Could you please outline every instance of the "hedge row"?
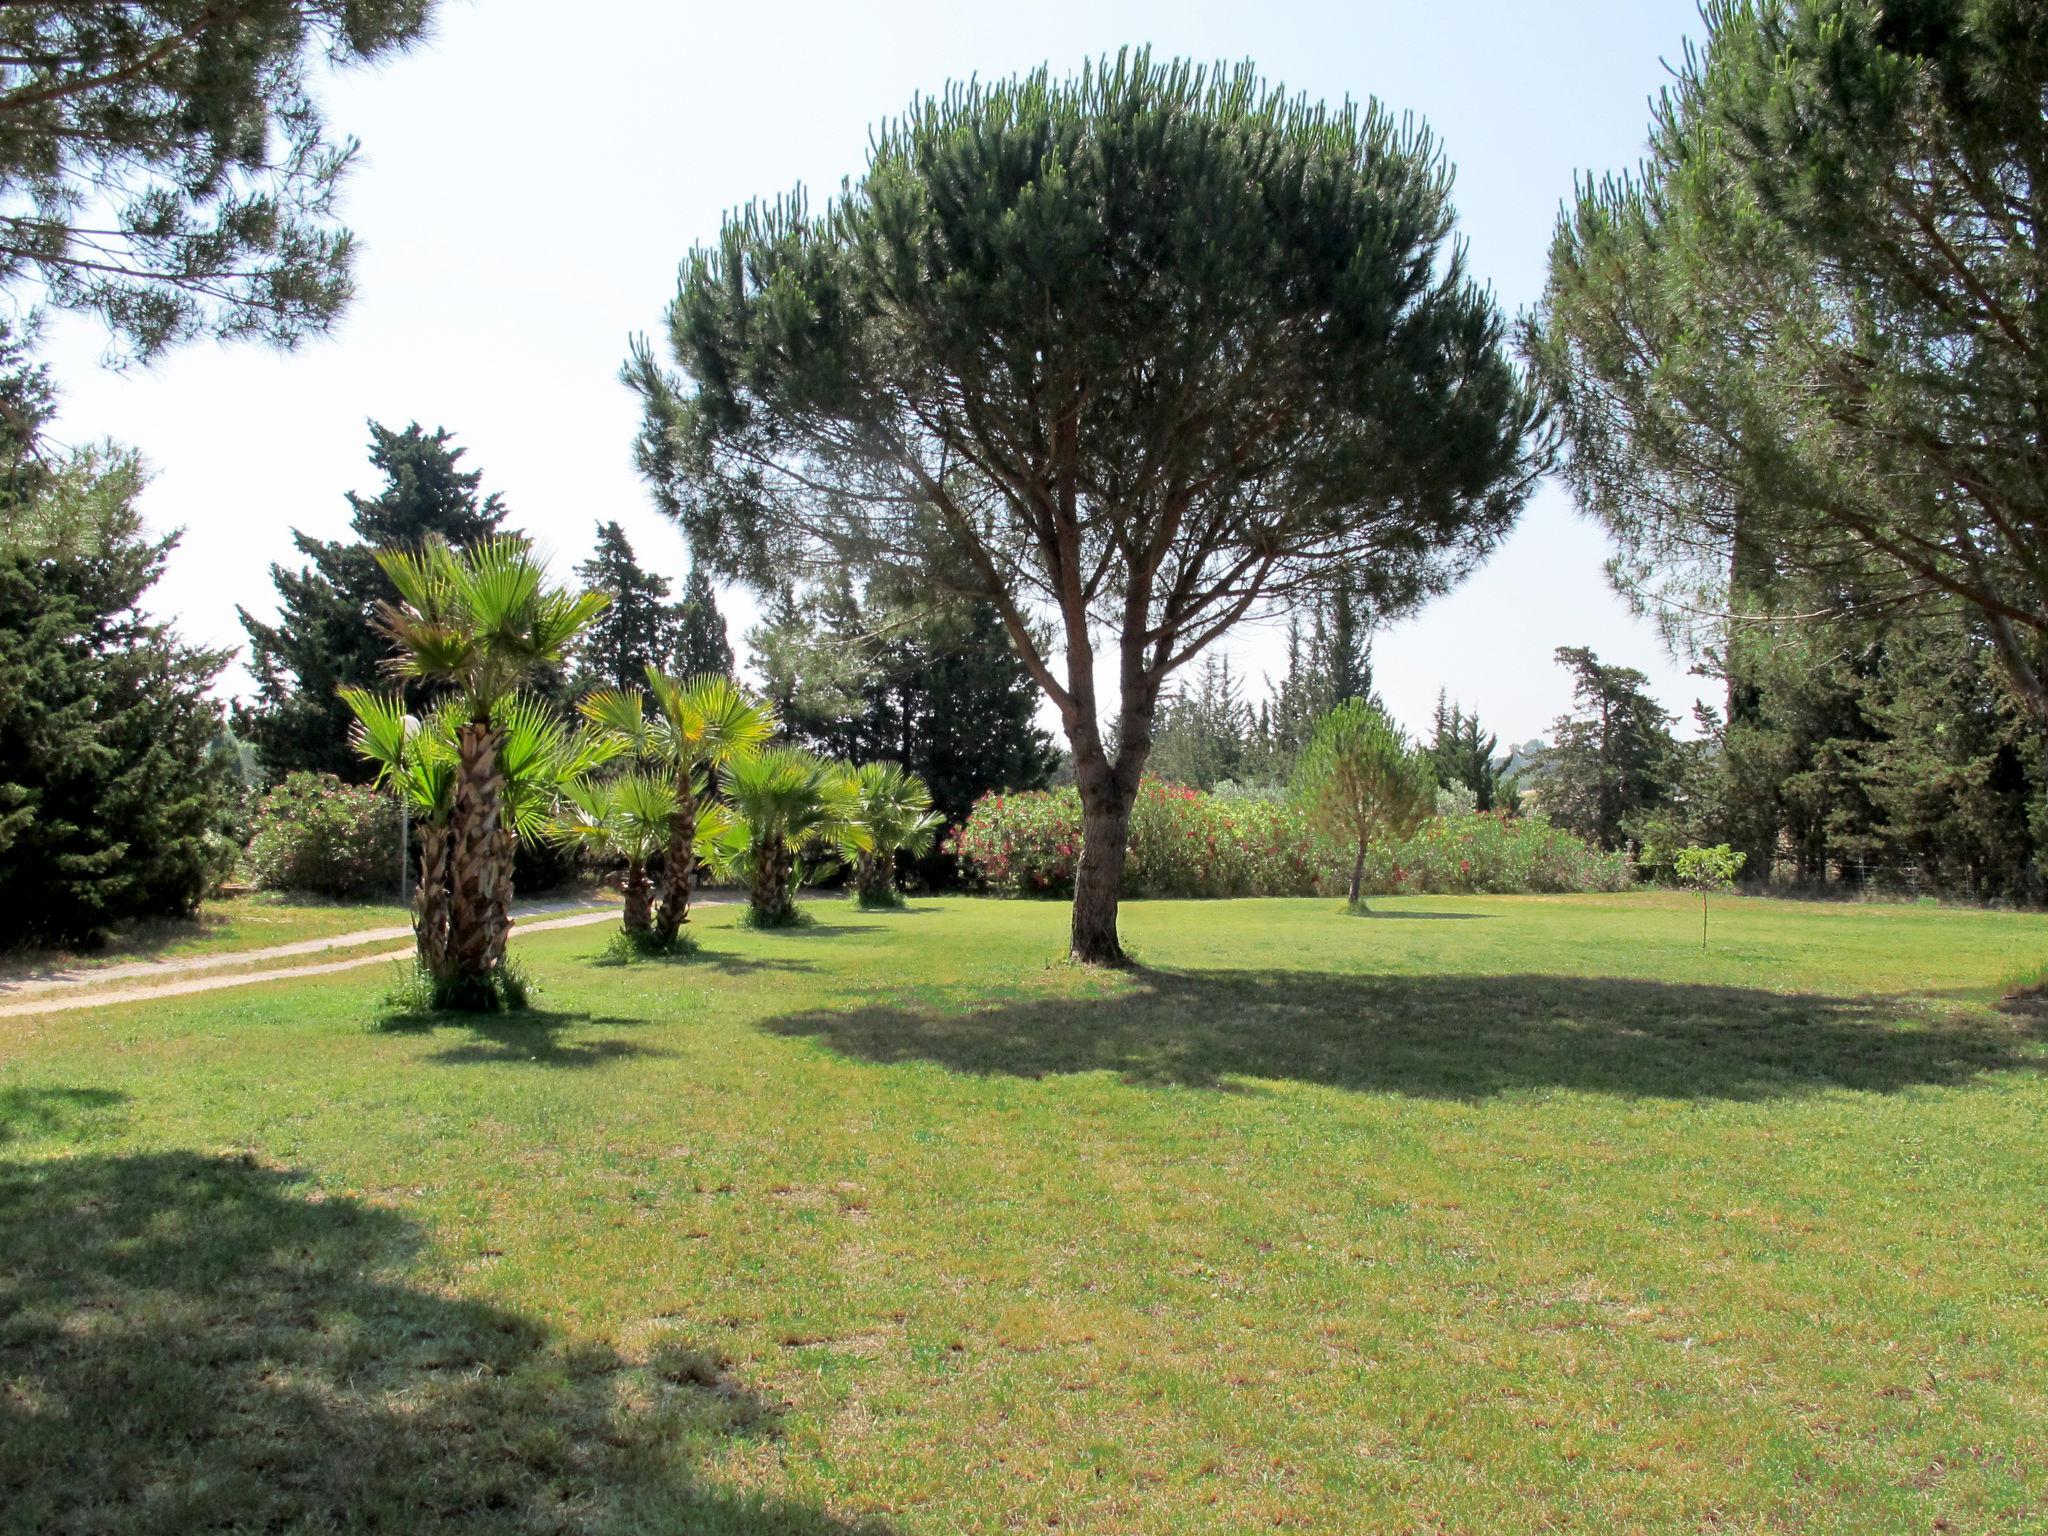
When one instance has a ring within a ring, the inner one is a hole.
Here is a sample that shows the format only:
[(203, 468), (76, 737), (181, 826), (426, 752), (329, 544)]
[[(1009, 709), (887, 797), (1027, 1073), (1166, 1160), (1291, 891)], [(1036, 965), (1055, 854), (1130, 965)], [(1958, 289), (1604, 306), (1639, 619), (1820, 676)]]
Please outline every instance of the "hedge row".
[[(1216, 797), (1146, 778), (1134, 806), (1124, 891), (1138, 897), (1302, 896), (1343, 889), (1351, 855), (1316, 836), (1298, 810), (1276, 798)], [(1432, 819), (1406, 842), (1370, 849), (1366, 869), (1367, 888), (1375, 893), (1500, 893), (1622, 890), (1634, 873), (1626, 855), (1603, 853), (1537, 816), (1461, 813)], [(972, 881), (999, 895), (1056, 897), (1071, 895), (1082, 839), (1082, 813), (1077, 789), (985, 795), (948, 843)]]

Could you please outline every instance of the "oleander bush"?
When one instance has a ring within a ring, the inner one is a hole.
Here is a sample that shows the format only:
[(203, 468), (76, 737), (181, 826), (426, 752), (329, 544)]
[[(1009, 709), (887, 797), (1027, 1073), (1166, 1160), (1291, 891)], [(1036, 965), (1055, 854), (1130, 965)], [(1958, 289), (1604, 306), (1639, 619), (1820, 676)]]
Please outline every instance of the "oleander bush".
[(1368, 851), (1364, 886), (1373, 894), (1503, 894), (1620, 891), (1634, 883), (1633, 863), (1625, 853), (1606, 853), (1536, 814), (1512, 817), (1503, 813), (1474, 811), (1438, 816), (1424, 823), (1413, 836), (1398, 844), (1377, 846)]
[[(1301, 812), (1280, 798), (1238, 791), (1220, 797), (1146, 778), (1134, 808), (1124, 894), (1136, 897), (1304, 896), (1342, 890), (1351, 855), (1316, 835)], [(1410, 839), (1369, 848), (1364, 888), (1372, 894), (1554, 893), (1622, 890), (1634, 882), (1628, 856), (1604, 853), (1537, 815), (1511, 818), (1499, 813), (1458, 812), (1428, 820)], [(974, 883), (996, 895), (1070, 897), (1081, 844), (1081, 806), (1072, 787), (1049, 791), (987, 795), (947, 842)]]
[[(1307, 895), (1317, 893), (1329, 860), (1304, 818), (1275, 800), (1246, 797), (1220, 798), (1148, 777), (1142, 782), (1133, 810), (1124, 893), (1136, 897), (1211, 897)], [(1070, 897), (1081, 845), (1082, 813), (1077, 789), (985, 795), (948, 843), (974, 881), (990, 891), (1007, 896)]]
[(259, 887), (347, 899), (389, 894), (397, 884), (400, 833), (397, 810), (389, 798), (366, 786), (350, 785), (330, 774), (295, 772), (265, 794), (256, 805), (245, 867)]

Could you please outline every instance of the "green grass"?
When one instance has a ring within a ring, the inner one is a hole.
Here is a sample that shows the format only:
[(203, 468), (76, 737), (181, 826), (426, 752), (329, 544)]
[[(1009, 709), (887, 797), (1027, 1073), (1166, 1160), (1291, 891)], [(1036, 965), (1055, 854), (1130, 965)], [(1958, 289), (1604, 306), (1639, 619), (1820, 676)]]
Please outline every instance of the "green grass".
[(756, 934), (725, 909), (700, 914), (695, 958), (605, 965), (602, 927), (518, 941), (539, 990), (531, 1015), (403, 1028), (381, 1016), (379, 973), (0, 1024), (0, 1531), (371, 1530), (851, 1532), (2015, 1532), (2048, 1530), (2048, 1085), (2042, 1016), (2001, 989), (2044, 958), (2037, 916), (1717, 900), (1708, 953), (1689, 897), (1381, 900), (1362, 918), (1321, 901), (1130, 905), (1124, 930), (1144, 969), (1105, 975), (1060, 965), (1061, 907), (935, 900), (883, 915), (820, 903), (815, 928)]
[(133, 923), (118, 930), (104, 947), (83, 955), (52, 951), (0, 953), (0, 981), (56, 968), (89, 968), (145, 960), (179, 960), (337, 936), (360, 930), (406, 925), (410, 920), (409, 910), (396, 904), (325, 902), (288, 894), (264, 892), (235, 899), (205, 902), (196, 917)]

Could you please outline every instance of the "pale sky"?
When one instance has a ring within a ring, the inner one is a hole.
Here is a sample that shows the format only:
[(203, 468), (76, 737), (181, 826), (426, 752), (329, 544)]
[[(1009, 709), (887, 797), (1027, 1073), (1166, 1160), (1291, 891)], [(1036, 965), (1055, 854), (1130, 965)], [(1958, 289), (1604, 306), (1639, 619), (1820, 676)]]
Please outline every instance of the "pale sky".
[[(1474, 269), (1513, 314), (1536, 301), (1553, 224), (1576, 171), (1618, 169), (1635, 162), (1648, 129), (1648, 99), (1699, 24), (1694, 0), (1355, 0), (1349, 4), (1192, 0), (958, 6), (932, 3), (696, 5), (643, 0), (474, 0), (446, 5), (432, 44), (376, 72), (337, 76), (323, 93), (334, 124), (365, 146), (344, 205), (360, 243), (359, 297), (335, 334), (290, 354), (201, 343), (147, 370), (115, 375), (98, 367), (105, 336), (90, 320), (59, 318), (46, 348), (65, 395), (59, 435), (72, 442), (108, 436), (140, 448), (157, 474), (144, 503), (153, 526), (186, 530), (155, 604), (194, 640), (239, 645), (235, 604), (272, 614), (271, 561), (292, 561), (290, 529), (344, 535), (347, 489), (374, 489), (364, 420), (448, 426), (563, 574), (587, 553), (596, 520), (621, 520), (647, 566), (679, 580), (688, 553), (631, 468), (636, 403), (615, 378), (633, 332), (658, 332), (680, 257), (739, 203), (803, 183), (821, 198), (863, 168), (870, 125), (955, 78), (1008, 75), (1048, 62), (1060, 73), (1128, 43), (1204, 61), (1252, 58), (1271, 81), (1329, 100), (1370, 95), (1429, 120), (1458, 168), (1456, 201)], [(1686, 674), (1605, 585), (1605, 536), (1549, 487), (1487, 567), (1458, 591), (1381, 636), (1376, 651), (1378, 687), (1400, 721), (1424, 729), (1440, 687), (1477, 710), (1506, 743), (1543, 733), (1569, 700), (1553, 648), (1577, 643), (1649, 673), (1665, 706), (1682, 715), (1713, 686)], [(1253, 675), (1275, 668), (1280, 638), (1268, 629), (1234, 637), (1234, 659)], [(737, 648), (751, 608), (738, 595), (728, 606)]]

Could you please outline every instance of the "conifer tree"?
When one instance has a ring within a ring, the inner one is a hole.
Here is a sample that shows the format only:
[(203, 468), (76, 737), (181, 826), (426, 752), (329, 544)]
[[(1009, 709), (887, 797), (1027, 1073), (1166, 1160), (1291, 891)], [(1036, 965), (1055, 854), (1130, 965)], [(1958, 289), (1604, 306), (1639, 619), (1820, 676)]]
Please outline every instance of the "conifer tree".
[(44, 370), (30, 364), (20, 340), (0, 331), (0, 893), (0, 946), (28, 941), (88, 946), (126, 918), (188, 914), (222, 869), (233, 790), (229, 761), (211, 751), (223, 721), (209, 692), (226, 656), (182, 642), (171, 627), (147, 617), (142, 606), (176, 540), (146, 536), (135, 504), (147, 477), (134, 453), (102, 446), (57, 455), (39, 440), (54, 403)]
[(434, 0), (131, 0), (127, 3), (10, 4), (0, 10), (0, 287), (101, 316), (124, 352), (146, 359), (191, 336), (254, 337), (285, 346), (327, 329), (353, 292), (353, 240), (335, 220), (337, 191), (355, 156), (355, 142), (331, 135), (309, 77), (320, 69), (383, 61), (415, 44), (427, 32)]
[(613, 521), (598, 524), (594, 556), (575, 567), (583, 589), (609, 598), (609, 604), (588, 629), (578, 648), (573, 689), (579, 693), (594, 688), (626, 689), (640, 686), (650, 667), (666, 671), (677, 648), (681, 617), (677, 606), (667, 600), (671, 585), (667, 579), (641, 569), (620, 523)]
[(1604, 664), (1585, 647), (1560, 647), (1555, 658), (1573, 673), (1575, 710), (1555, 722), (1555, 742), (1542, 761), (1541, 797), (1544, 812), (1559, 824), (1610, 851), (1640, 840), (1634, 830), (1636, 819), (1669, 799), (1669, 766), (1674, 744), (1669, 728), (1672, 719), (1647, 692), (1649, 679), (1636, 669)]
[[(375, 557), (380, 549), (416, 548), (436, 537), (459, 549), (474, 546), (499, 531), (507, 512), (498, 493), (481, 494), (481, 472), (460, 467), (463, 452), (445, 428), (426, 432), (416, 422), (397, 432), (371, 421), (369, 461), (385, 476), (385, 487), (373, 497), (349, 492), (354, 541), (325, 541), (294, 531), (293, 542), (309, 563), (296, 572), (274, 564), (270, 573), (279, 593), (279, 618), (269, 625), (237, 609), (250, 641), (250, 668), (256, 679), (256, 698), (238, 714), (238, 729), (254, 746), (266, 774), (274, 779), (294, 771), (328, 772), (357, 782), (374, 770), (349, 744), (353, 720), (338, 694), (345, 686), (378, 691), (387, 685), (385, 642), (370, 623), (380, 604), (394, 602), (399, 595)], [(427, 683), (407, 687), (407, 701), (417, 704), (433, 690)]]
[[(1451, 174), (1432, 137), (1374, 104), (1331, 109), (1271, 90), (1250, 66), (1212, 73), (1135, 52), (1059, 81), (1049, 75), (953, 86), (876, 131), (868, 171), (820, 216), (799, 198), (750, 206), (688, 261), (668, 325), (676, 377), (640, 347), (627, 370), (648, 405), (641, 463), (700, 552), (761, 589), (844, 565), (994, 605), (1015, 651), (1058, 714), (1071, 748), (1085, 819), (1069, 950), (1082, 962), (1120, 962), (1116, 917), (1131, 811), (1169, 679), (1248, 615), (1343, 585), (1385, 616), (1461, 577), (1509, 528), (1541, 470), (1535, 402), (1506, 355), (1498, 306), (1464, 271), (1449, 198)], [(1113, 717), (1096, 694), (1098, 641), (1118, 681)]]
[(715, 590), (704, 568), (693, 559), (676, 612), (674, 651), (674, 671), (683, 676), (712, 675), (731, 678), (734, 671), (734, 656), (725, 621), (717, 605)]
[[(759, 672), (789, 734), (821, 754), (857, 765), (885, 761), (900, 764), (926, 784), (935, 808), (949, 824), (959, 825), (985, 793), (1043, 788), (1058, 761), (1050, 739), (1037, 722), (1038, 692), (1010, 646), (998, 614), (987, 604), (896, 602), (879, 586), (857, 597), (843, 580), (801, 597), (786, 591), (771, 604), (763, 624), (747, 636)], [(932, 853), (921, 866), (926, 879), (951, 878), (944, 856)]]

